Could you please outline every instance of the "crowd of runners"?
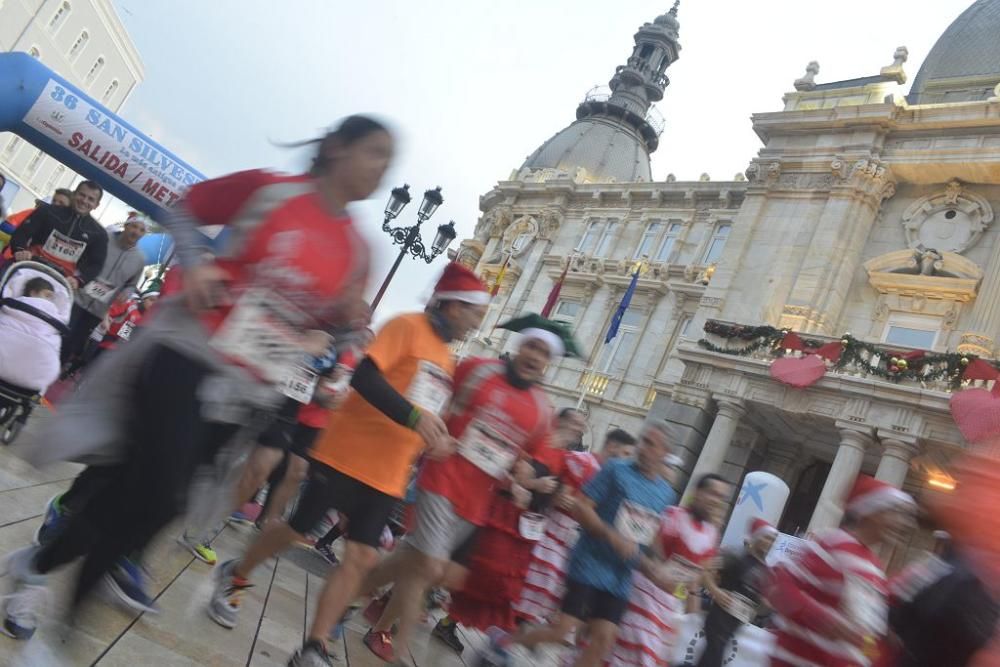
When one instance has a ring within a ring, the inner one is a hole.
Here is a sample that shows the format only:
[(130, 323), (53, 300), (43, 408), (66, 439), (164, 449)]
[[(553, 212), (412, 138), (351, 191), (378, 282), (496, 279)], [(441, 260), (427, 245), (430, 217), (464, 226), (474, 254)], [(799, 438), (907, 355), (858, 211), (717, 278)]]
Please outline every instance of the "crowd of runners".
[[(529, 312), (500, 325), (516, 334), (508, 356), (455, 359), (457, 344), (481, 325), (491, 294), (477, 275), (457, 262), (445, 266), (423, 311), (394, 316), (372, 333), (366, 291), (371, 253), (345, 209), (375, 192), (394, 155), (391, 131), (375, 119), (354, 115), (317, 141), (311, 170), (296, 177), (252, 170), (196, 184), (163, 224), (176, 242), (176, 261), (164, 278), (141, 281), (145, 264), (136, 246), (146, 227), (137, 217), (111, 236), (89, 216), (103, 193), (90, 181), (25, 215), (9, 241), (9, 261), (58, 267), (75, 295), (55, 375), (73, 386), (52, 416), (16, 445), (19, 455), (37, 466), (66, 459), (87, 464), (68, 490), (49, 502), (34, 542), (7, 556), (10, 590), (2, 602), (2, 631), (26, 641), (48, 617), (49, 574), (80, 559), (69, 620), (99, 584), (135, 610), (156, 613), (142, 567), (144, 550), (169, 523), (184, 516), (178, 541), (215, 570), (205, 621), (231, 629), (241, 622), (241, 601), (262, 563), (298, 543), (313, 547), (332, 563), (303, 644), (287, 664), (312, 667), (331, 665), (330, 647), (355, 609), (371, 624), (363, 644), (389, 664), (403, 657), (429, 606), (446, 606), (431, 635), (462, 654), (458, 625), (486, 633), (490, 649), (476, 658), (484, 665), (509, 665), (516, 647), (563, 646), (569, 665), (669, 665), (683, 616), (704, 610), (704, 650), (693, 664), (710, 667), (728, 664), (727, 645), (744, 624), (766, 625), (776, 633), (771, 665), (957, 665), (987, 645), (998, 614), (979, 569), (942, 533), (941, 550), (890, 582), (877, 551), (911, 531), (918, 507), (905, 492), (861, 476), (845, 501), (844, 525), (810, 540), (802, 556), (768, 568), (767, 557), (778, 531), (760, 518), (747, 525), (743, 551), (720, 551), (720, 532), (736, 489), (714, 471), (693, 481), (691, 496), (681, 500), (670, 433), (663, 422), (650, 421), (636, 435), (613, 429), (594, 452), (581, 447), (587, 416), (574, 408), (556, 409), (540, 385), (550, 364), (578, 352), (567, 326)], [(258, 529), (242, 553), (215, 554), (211, 540), (226, 520), (252, 523)], [(947, 585), (976, 617), (924, 613), (927, 593)], [(949, 662), (932, 662), (925, 626), (933, 621), (936, 631), (949, 630)], [(225, 243), (212, 248), (199, 226), (225, 225)], [(46, 299), (35, 282), (25, 299)], [(51, 376), (33, 388), (43, 392), (56, 378)]]

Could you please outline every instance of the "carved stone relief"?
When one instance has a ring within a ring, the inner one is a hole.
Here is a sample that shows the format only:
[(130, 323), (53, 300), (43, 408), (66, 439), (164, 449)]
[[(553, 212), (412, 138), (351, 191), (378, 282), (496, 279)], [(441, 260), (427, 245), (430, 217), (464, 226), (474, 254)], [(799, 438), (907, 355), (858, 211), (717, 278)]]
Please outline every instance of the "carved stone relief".
[(974, 246), (983, 232), (993, 220), (994, 214), (991, 206), (985, 199), (966, 190), (959, 180), (951, 180), (943, 190), (914, 202), (904, 212), (901, 219), (909, 247), (962, 253)]

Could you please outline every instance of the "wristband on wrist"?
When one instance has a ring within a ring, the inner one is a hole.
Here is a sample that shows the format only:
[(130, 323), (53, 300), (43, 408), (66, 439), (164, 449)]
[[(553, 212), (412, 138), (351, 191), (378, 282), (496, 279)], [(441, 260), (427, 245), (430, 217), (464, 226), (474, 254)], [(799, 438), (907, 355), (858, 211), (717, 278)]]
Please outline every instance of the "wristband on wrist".
[(411, 412), (407, 420), (407, 428), (414, 429), (419, 422), (421, 417), (421, 412), (419, 408), (414, 407)]

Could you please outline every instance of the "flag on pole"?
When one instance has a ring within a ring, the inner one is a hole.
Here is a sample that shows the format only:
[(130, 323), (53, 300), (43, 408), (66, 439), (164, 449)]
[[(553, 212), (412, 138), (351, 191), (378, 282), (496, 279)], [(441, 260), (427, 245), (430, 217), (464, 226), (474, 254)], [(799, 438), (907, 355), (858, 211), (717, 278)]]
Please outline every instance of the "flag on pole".
[(495, 282), (491, 290), (490, 295), (491, 297), (495, 297), (499, 291), (508, 265), (511, 257), (509, 253), (496, 277)]
[(551, 313), (557, 302), (569, 268), (569, 261), (559, 278), (549, 293), (547, 300), (541, 312), (541, 316), (545, 318), (551, 317)]
[(607, 344), (616, 337), (618, 332), (621, 321), (629, 306), (631, 300), (636, 288), (640, 272), (641, 266), (637, 265), (634, 272), (630, 283), (613, 317), (605, 338), (604, 344)]

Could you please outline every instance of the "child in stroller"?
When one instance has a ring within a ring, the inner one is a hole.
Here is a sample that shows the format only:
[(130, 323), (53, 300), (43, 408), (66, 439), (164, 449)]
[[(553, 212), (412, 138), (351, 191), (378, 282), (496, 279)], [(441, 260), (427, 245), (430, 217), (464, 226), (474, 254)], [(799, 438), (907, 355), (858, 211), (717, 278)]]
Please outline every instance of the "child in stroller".
[(0, 281), (0, 441), (9, 444), (24, 425), (34, 406), (59, 375), (61, 338), (66, 334), (72, 306), (72, 290), (61, 273), (43, 264), (31, 261), (10, 264)]

